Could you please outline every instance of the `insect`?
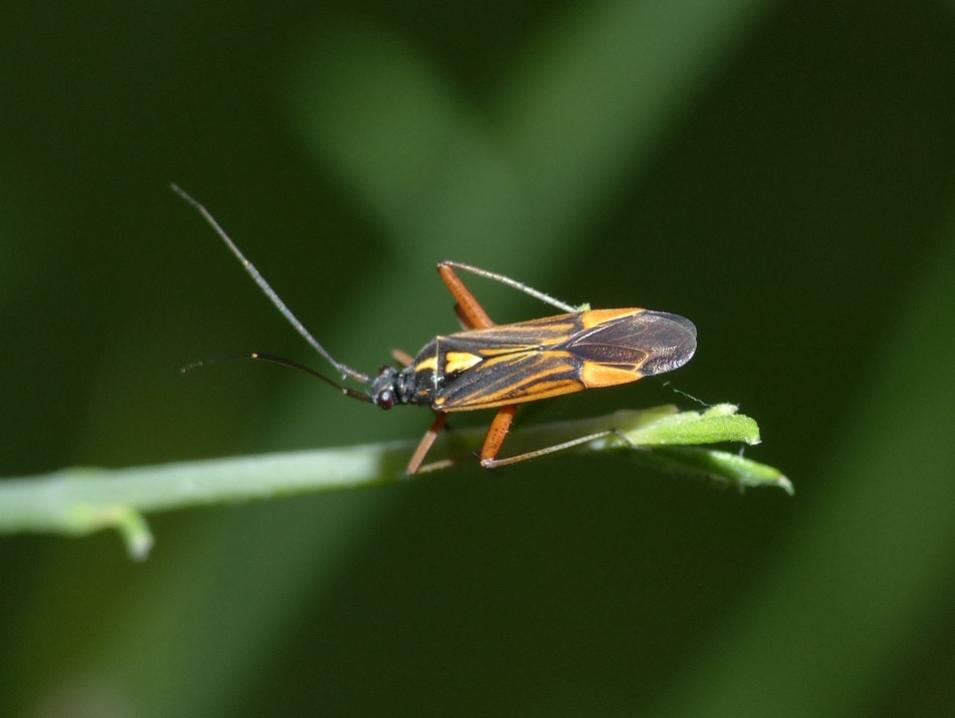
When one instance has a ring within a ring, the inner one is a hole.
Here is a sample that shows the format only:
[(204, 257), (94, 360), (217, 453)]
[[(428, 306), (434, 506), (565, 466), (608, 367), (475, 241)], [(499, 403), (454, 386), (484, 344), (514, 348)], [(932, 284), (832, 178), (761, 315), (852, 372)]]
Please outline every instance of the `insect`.
[[(218, 224), (205, 207), (174, 184), (172, 189), (202, 215), (277, 309), (314, 350), (334, 366), (344, 380), (350, 379), (365, 386), (363, 391), (343, 385), (308, 367), (270, 354), (252, 353), (248, 358), (280, 364), (306, 372), (338, 389), (344, 396), (375, 404), (386, 411), (399, 403), (429, 407), (436, 416), (409, 461), (406, 471), (410, 475), (436, 466), (423, 464), (427, 453), (445, 425), (448, 413), (484, 409), (496, 409), (480, 452), (480, 465), (490, 468), (516, 463), (586, 443), (616, 432), (608, 430), (506, 458), (497, 458), (519, 404), (589, 389), (619, 385), (677, 369), (691, 359), (696, 349), (696, 329), (691, 321), (679, 315), (639, 308), (595, 309), (571, 306), (510, 278), (459, 262), (445, 261), (437, 263), (438, 274), (455, 300), (455, 312), (466, 330), (433, 338), (413, 357), (397, 350), (392, 355), (402, 366), (383, 365), (376, 377), (364, 374), (338, 361), (312, 336)], [(462, 281), (456, 270), (468, 272), (505, 284), (562, 310), (559, 315), (497, 326)]]

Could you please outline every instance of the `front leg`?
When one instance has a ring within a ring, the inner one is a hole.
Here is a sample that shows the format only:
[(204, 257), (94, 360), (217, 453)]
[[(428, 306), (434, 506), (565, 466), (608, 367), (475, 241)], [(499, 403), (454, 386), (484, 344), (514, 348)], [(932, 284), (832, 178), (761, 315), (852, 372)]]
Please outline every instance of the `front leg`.
[(442, 412), (437, 412), (433, 422), (420, 441), (415, 451), (410, 459), (406, 469), (406, 475), (412, 475), (418, 473), (427, 454), (438, 436), (444, 427), (447, 418), (447, 414)]

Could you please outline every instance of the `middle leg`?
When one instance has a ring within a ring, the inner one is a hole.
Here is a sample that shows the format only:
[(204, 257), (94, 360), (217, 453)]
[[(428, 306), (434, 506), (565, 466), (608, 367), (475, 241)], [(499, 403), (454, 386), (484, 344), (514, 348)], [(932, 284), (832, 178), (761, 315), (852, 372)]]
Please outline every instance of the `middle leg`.
[[(455, 312), (468, 329), (480, 329), (492, 327), (494, 323), (474, 296), (457, 275), (451, 262), (438, 263), (438, 272), (456, 302)], [(508, 405), (500, 408), (491, 422), (480, 453), (481, 465), (486, 468), (494, 467), (495, 459), (506, 437), (516, 411), (516, 406)]]

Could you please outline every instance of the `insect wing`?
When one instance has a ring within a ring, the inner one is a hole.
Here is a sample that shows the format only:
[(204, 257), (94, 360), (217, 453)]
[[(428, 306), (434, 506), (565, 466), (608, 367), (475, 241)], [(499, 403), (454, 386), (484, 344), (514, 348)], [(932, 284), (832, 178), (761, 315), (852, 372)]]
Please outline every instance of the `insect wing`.
[(445, 366), (445, 382), (433, 397), (432, 408), (442, 411), (472, 410), (522, 403), (583, 390), (632, 382), (641, 378), (670, 371), (689, 361), (696, 349), (696, 330), (692, 322), (678, 315), (637, 308), (587, 311), (461, 333), (442, 338)]
[(581, 379), (588, 388), (611, 386), (674, 370), (688, 361), (693, 356), (696, 346), (696, 330), (692, 322), (678, 315), (650, 310), (642, 310), (628, 314), (603, 318), (604, 309), (584, 313), (583, 321), (588, 327), (577, 333), (565, 344), (559, 347), (569, 351), (582, 362)]
[(555, 346), (566, 342), (582, 328), (580, 314), (565, 314), (510, 324), (497, 325), (484, 329), (458, 332), (444, 339), (452, 343), (455, 351), (468, 352), (481, 357), (487, 357)]
[(457, 411), (481, 409), (531, 401), (548, 397), (580, 391), (587, 387), (579, 380), (580, 362), (568, 351), (532, 350), (509, 353), (491, 357), (461, 372), (453, 378), (448, 380), (435, 396), (432, 407), (441, 411)]

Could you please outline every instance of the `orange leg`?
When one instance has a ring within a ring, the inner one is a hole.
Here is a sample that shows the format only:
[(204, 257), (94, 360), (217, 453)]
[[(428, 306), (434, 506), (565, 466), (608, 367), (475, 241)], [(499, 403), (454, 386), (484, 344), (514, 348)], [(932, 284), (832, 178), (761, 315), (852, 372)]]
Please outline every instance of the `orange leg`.
[(516, 411), (516, 406), (509, 405), (500, 408), (491, 422), (480, 453), (480, 459), (482, 467), (491, 468), (496, 465), (495, 459), (507, 435)]
[(411, 365), (413, 361), (413, 357), (409, 354), (400, 349), (396, 348), (392, 350), (392, 357), (403, 366), (407, 367)]
[(472, 328), (467, 318), (462, 309), (460, 304), (455, 303), (454, 307), (454, 311), (459, 320), (460, 323), (463, 330), (467, 330)]
[(437, 269), (441, 278), (457, 303), (456, 312), (469, 329), (481, 329), (495, 326), (493, 322), (473, 295), (463, 283), (449, 264), (439, 262)]
[[(460, 279), (450, 264), (442, 262), (437, 267), (439, 274), (456, 302), (455, 312), (468, 329), (479, 329), (488, 328), (495, 325), (481, 305)], [(492, 421), (485, 438), (480, 455), (482, 467), (489, 468), (495, 465), (495, 459), (507, 435), (516, 410), (515, 405), (509, 405), (500, 408)]]
[[(412, 475), (421, 471), (432, 470), (440, 467), (444, 462), (437, 462), (422, 468), (422, 462), (446, 423), (446, 413), (435, 412), (436, 416), (434, 421), (419, 443), (406, 468), (406, 475)], [(413, 357), (403, 350), (395, 348), (391, 351), (393, 358), (404, 366), (410, 366), (413, 361)]]
[(447, 417), (446, 413), (437, 412), (434, 421), (422, 438), (411, 458), (406, 469), (406, 475), (412, 475), (418, 472), (428, 452), (443, 428)]

